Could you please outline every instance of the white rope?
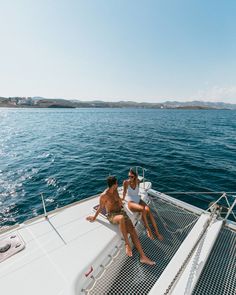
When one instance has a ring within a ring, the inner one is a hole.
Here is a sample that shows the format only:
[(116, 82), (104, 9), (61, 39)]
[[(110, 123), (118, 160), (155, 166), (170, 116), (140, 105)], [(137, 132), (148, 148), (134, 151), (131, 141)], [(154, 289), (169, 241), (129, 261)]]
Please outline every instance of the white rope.
[[(213, 207), (214, 209), (214, 206), (218, 204), (219, 201), (223, 198), (224, 198), (228, 206), (228, 212), (226, 214), (226, 220), (227, 218), (230, 214), (232, 214), (236, 222), (236, 217), (233, 211), (233, 209), (235, 202), (232, 204), (232, 207), (230, 204), (226, 193), (223, 193), (220, 198), (219, 198), (206, 210), (208, 211), (212, 209)], [(220, 214), (222, 214), (221, 211)], [(229, 211), (230, 209), (230, 213)]]
[[(233, 216), (236, 222), (236, 217), (233, 211), (233, 209), (235, 202), (232, 206), (232, 210), (230, 207), (231, 207), (229, 202), (227, 196), (225, 198), (227, 203), (229, 207), (230, 208), (228, 209), (232, 211), (230, 212)], [(227, 212), (226, 217), (228, 213), (229, 212)]]
[[(196, 222), (196, 219), (195, 219), (184, 227), (182, 228), (175, 229), (171, 229), (167, 224), (167, 223), (161, 215), (159, 214), (160, 210), (157, 209), (155, 204), (150, 197), (150, 202), (156, 213), (160, 219), (166, 231), (172, 234), (181, 233), (189, 227), (194, 223)], [(173, 211), (171, 210), (163, 210), (163, 212), (169, 211), (168, 212)], [(182, 212), (180, 213), (186, 214), (186, 212)]]
[[(184, 211), (179, 212), (179, 211), (174, 212), (176, 211), (165, 209), (157, 209), (157, 208), (151, 197), (149, 195), (149, 202), (154, 209), (156, 213), (160, 219), (166, 231), (172, 234), (181, 233), (193, 224), (197, 220), (194, 220), (184, 227), (183, 228), (173, 229), (168, 226), (165, 220), (161, 215), (161, 214), (159, 213), (168, 211), (169, 212), (186, 214)], [(235, 192), (212, 192), (213, 193), (216, 194), (222, 193), (222, 195), (205, 211), (208, 211), (214, 207), (222, 198), (226, 198), (225, 199), (229, 207), (230, 207), (230, 204), (227, 197), (227, 193), (231, 193), (233, 194)], [(209, 192), (168, 192), (171, 193), (182, 194), (180, 193), (188, 194), (192, 193), (193, 194), (205, 193), (212, 194)], [(231, 212), (230, 212), (233, 216), (236, 221), (236, 217), (232, 209), (231, 208)], [(161, 201), (164, 203), (165, 201), (161, 199), (158, 200)], [(226, 217), (228, 214), (227, 212)]]
[(175, 191), (172, 191), (168, 192), (163, 192), (163, 194), (201, 194), (199, 193), (204, 194), (225, 194), (223, 193), (230, 194), (236, 194), (236, 192), (225, 192), (221, 191), (217, 192), (213, 191), (215, 192), (211, 192), (207, 191), (207, 192), (202, 191), (196, 192), (198, 191), (181, 192)]

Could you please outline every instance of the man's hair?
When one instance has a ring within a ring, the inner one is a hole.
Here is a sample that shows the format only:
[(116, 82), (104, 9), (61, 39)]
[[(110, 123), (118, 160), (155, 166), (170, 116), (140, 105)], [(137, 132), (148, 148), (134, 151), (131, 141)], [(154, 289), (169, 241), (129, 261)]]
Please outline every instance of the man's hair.
[(114, 176), (110, 176), (108, 177), (107, 178), (107, 183), (109, 188), (110, 188), (115, 184), (117, 183), (117, 178)]

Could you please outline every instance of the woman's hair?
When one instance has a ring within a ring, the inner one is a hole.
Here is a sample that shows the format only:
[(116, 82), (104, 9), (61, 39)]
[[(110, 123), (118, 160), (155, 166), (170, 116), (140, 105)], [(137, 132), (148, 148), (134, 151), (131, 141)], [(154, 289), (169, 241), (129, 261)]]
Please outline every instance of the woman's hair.
[(135, 169), (136, 168), (130, 168), (129, 172), (131, 173), (136, 177), (137, 177), (137, 173)]

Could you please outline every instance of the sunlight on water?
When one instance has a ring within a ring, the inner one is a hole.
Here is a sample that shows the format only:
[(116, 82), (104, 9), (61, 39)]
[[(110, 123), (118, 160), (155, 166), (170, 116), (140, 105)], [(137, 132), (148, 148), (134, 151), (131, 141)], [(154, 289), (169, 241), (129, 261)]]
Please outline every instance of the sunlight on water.
[[(0, 109), (0, 219), (1, 225), (11, 225), (42, 213), (40, 193), (44, 193), (48, 210), (50, 210), (101, 192), (106, 186), (105, 179), (110, 173), (118, 176), (120, 186), (126, 176), (129, 167), (137, 165), (143, 166), (148, 169), (146, 177), (152, 181), (154, 189), (162, 191), (236, 191), (236, 111), (218, 111), (121, 109)], [(206, 209), (207, 204), (214, 199), (214, 195), (183, 196), (176, 197)]]

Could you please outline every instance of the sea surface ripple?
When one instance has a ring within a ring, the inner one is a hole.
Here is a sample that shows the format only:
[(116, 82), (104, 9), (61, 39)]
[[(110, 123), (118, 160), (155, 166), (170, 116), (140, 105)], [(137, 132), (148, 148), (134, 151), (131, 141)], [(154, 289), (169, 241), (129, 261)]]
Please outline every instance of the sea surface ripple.
[[(120, 186), (126, 177), (129, 168), (138, 165), (147, 168), (146, 176), (153, 184), (153, 188), (163, 192), (184, 191), (236, 191), (236, 111), (220, 110), (168, 110), (134, 109), (7, 109), (1, 108), (0, 116), (0, 226), (12, 225), (43, 213), (42, 208), (40, 193), (44, 193), (48, 211), (101, 192), (106, 186), (105, 178), (109, 175), (117, 175)], [(175, 195), (175, 197), (205, 209), (209, 203), (217, 197), (213, 194), (183, 195)]]

